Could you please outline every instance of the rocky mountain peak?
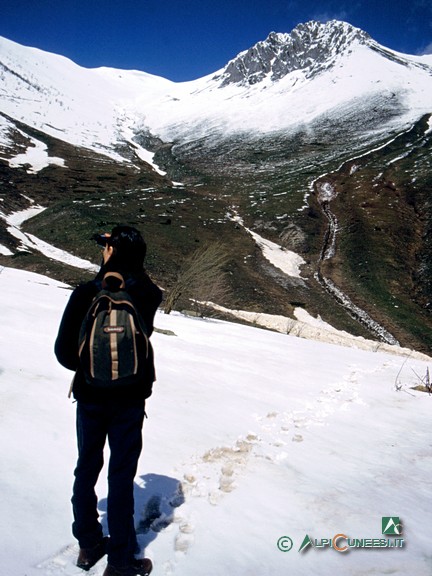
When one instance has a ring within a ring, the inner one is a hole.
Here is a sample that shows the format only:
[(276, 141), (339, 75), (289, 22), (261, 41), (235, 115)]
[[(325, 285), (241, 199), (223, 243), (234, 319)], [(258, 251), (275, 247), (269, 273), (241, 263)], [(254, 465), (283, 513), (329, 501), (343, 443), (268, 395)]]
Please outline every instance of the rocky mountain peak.
[(356, 42), (364, 44), (371, 41), (370, 36), (365, 32), (345, 22), (333, 20), (324, 24), (316, 21), (312, 21), (298, 25), (290, 34), (271, 32), (266, 40), (259, 42), (248, 50), (241, 53), (227, 65), (222, 74), (214, 79), (222, 79), (222, 87), (234, 83), (252, 85), (260, 82), (267, 78), (276, 81), (296, 70), (303, 70), (307, 78), (332, 66), (337, 56), (347, 50)]

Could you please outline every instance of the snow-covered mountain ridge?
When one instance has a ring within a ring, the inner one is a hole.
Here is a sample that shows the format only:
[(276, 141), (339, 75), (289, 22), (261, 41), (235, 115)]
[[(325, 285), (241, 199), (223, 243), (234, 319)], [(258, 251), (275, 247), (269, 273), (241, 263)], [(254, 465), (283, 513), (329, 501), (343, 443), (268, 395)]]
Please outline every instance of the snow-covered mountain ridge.
[(85, 146), (114, 155), (116, 147), (144, 129), (166, 141), (190, 139), (192, 132), (224, 134), (249, 131), (266, 133), (283, 129), (292, 129), (341, 107), (362, 99), (372, 99), (378, 94), (392, 96), (403, 105), (403, 121), (408, 123), (431, 109), (432, 77), (432, 57), (417, 57), (401, 55), (378, 45), (366, 33), (343, 22), (332, 21), (326, 24), (311, 22), (297, 26), (290, 34), (273, 34), (230, 62), (223, 70), (191, 82), (177, 83), (141, 72), (102, 68), (84, 69), (63, 57), (24, 47), (4, 39), (0, 39), (0, 66), (1, 72), (0, 111), (72, 144)]
[(372, 40), (367, 33), (344, 22), (332, 21), (323, 25), (313, 21), (305, 24), (299, 24), (290, 34), (272, 32), (265, 41), (259, 42), (248, 50), (241, 53), (227, 65), (223, 72), (223, 85), (231, 83), (245, 82), (252, 85), (261, 81), (268, 75), (275, 81), (296, 70), (303, 70), (307, 79), (329, 68), (344, 51), (350, 50), (354, 43), (367, 44)]

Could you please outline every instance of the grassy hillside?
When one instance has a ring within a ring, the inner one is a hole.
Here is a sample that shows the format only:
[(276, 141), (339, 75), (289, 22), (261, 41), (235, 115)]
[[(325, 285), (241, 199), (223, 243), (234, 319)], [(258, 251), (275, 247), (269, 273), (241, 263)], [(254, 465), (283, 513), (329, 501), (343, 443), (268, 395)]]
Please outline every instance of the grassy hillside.
[[(20, 130), (45, 142), (50, 155), (65, 158), (65, 167), (52, 166), (34, 174), (0, 161), (1, 209), (5, 214), (29, 207), (30, 199), (47, 209), (25, 223), (24, 230), (75, 255), (98, 262), (101, 254), (90, 238), (93, 233), (108, 230), (117, 223), (126, 223), (139, 227), (149, 244), (147, 269), (159, 284), (168, 291), (187, 257), (201, 246), (221, 241), (229, 255), (224, 270), (229, 288), (221, 305), (290, 316), (298, 305), (341, 329), (371, 338), (371, 334), (332, 299), (314, 278), (318, 268), (403, 344), (429, 353), (432, 342), (432, 321), (430, 316), (432, 251), (431, 228), (430, 135), (425, 135), (427, 124), (424, 118), (409, 133), (377, 135), (373, 142), (353, 124), (333, 121), (331, 132), (325, 121), (296, 132), (251, 138), (245, 134), (227, 139), (208, 138), (194, 141), (163, 143), (155, 139), (143, 143), (154, 150), (156, 162), (169, 173), (162, 177), (129, 151), (129, 162), (117, 162), (84, 149), (78, 149), (19, 124)], [(0, 219), (0, 243), (15, 252), (13, 257), (0, 256), (0, 264), (35, 270), (73, 284), (89, 275), (81, 271), (50, 260), (37, 253), (21, 249), (19, 241), (11, 235), (5, 222)], [(245, 229), (231, 218), (234, 213), (241, 216), (246, 226), (286, 248), (301, 254), (306, 262), (300, 280), (289, 278), (267, 262)], [(329, 206), (338, 221), (336, 253), (331, 259), (319, 262), (329, 225), (312, 184), (329, 179), (338, 193)], [(11, 156), (25, 144), (17, 131), (16, 150), (2, 151)], [(181, 308), (190, 306), (187, 297), (178, 303)]]

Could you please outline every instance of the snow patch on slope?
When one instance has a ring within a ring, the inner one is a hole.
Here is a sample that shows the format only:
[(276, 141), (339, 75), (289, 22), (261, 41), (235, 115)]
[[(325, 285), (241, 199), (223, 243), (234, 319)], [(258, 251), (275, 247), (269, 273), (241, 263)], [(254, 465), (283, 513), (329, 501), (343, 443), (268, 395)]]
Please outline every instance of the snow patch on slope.
[[(47, 150), (47, 146), (42, 142), (33, 137), (31, 139), (31, 144), (27, 147), (26, 152), (19, 154), (12, 158), (5, 159), (9, 164), (10, 167), (15, 168), (19, 168), (28, 165), (30, 166), (26, 169), (27, 173), (36, 173), (50, 165), (55, 165), (63, 167), (65, 164), (64, 159), (56, 157), (49, 156)], [(28, 138), (28, 136), (23, 133), (22, 134)]]
[(32, 234), (21, 231), (22, 223), (46, 209), (44, 207), (36, 205), (24, 210), (6, 215), (0, 211), (0, 217), (4, 219), (8, 225), (7, 231), (21, 242), (19, 250), (36, 250), (49, 258), (69, 265), (75, 267), (95, 272), (99, 271), (99, 266), (86, 260), (75, 256), (48, 243), (38, 238)]
[(269, 240), (265, 239), (256, 233), (246, 228), (248, 232), (252, 237), (260, 248), (265, 258), (272, 264), (290, 277), (301, 278), (300, 268), (305, 262), (301, 256)]

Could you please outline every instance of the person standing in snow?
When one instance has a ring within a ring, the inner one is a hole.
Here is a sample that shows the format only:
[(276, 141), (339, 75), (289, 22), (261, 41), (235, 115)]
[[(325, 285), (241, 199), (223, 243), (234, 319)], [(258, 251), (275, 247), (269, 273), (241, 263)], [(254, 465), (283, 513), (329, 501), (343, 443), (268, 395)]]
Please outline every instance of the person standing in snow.
[[(145, 323), (149, 337), (152, 333), (155, 313), (162, 300), (162, 292), (151, 280), (144, 270), (143, 265), (146, 252), (146, 245), (139, 231), (129, 226), (117, 226), (108, 234), (99, 237), (98, 243), (103, 245), (103, 264), (95, 279), (79, 286), (74, 290), (64, 311), (55, 345), (55, 354), (61, 365), (76, 372), (73, 383), (73, 394), (77, 404), (76, 422), (77, 428), (78, 460), (76, 465), (72, 499), (73, 519), (72, 531), (78, 541), (80, 548), (77, 565), (87, 571), (106, 554), (109, 560), (103, 576), (144, 576), (150, 573), (153, 566), (149, 558), (136, 559), (137, 542), (134, 524), (134, 479), (142, 446), (142, 430), (145, 414), (145, 401), (151, 395), (155, 374), (152, 346), (148, 344), (146, 371), (139, 383), (121, 387), (99, 388), (93, 387), (86, 381), (79, 358), (78, 344), (81, 325), (95, 296), (101, 289), (103, 280), (107, 273), (121, 274), (125, 281), (127, 291)], [(107, 507), (109, 537), (104, 537), (98, 516), (95, 486), (103, 464), (103, 450), (107, 438), (110, 448)]]

